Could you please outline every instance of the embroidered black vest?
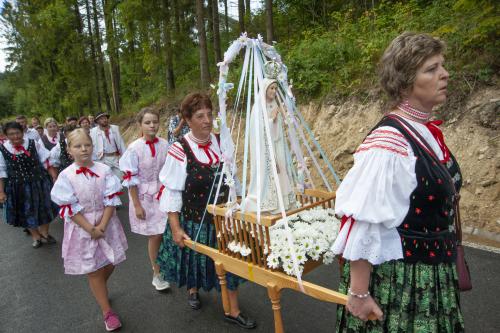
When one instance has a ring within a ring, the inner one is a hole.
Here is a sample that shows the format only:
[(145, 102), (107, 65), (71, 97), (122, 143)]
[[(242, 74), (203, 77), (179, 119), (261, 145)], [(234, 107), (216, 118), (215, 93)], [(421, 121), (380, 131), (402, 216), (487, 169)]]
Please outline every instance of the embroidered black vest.
[(65, 138), (62, 134), (59, 142), (60, 146), (60, 164), (58, 170), (59, 174), (60, 173), (70, 165), (73, 163), (73, 159), (67, 150), (67, 146)]
[(43, 134), (45, 135), (42, 135), (41, 139), (46, 149), (50, 151), (56, 144), (57, 143), (54, 143), (49, 139), (47, 135)]
[[(185, 184), (185, 188), (182, 194), (182, 198), (183, 204), (181, 213), (183, 214), (184, 218), (200, 224), (207, 204), (213, 204), (217, 188), (222, 172), (223, 163), (222, 162), (217, 165), (210, 165), (199, 162), (194, 154), (185, 138), (182, 138), (178, 141), (182, 146), (187, 158), (187, 176)], [(228, 190), (227, 186), (223, 182), (219, 192), (217, 203), (220, 203), (227, 199)], [(204, 219), (204, 223), (211, 223), (212, 215), (207, 212)]]
[(34, 140), (30, 139), (27, 150), (31, 156), (27, 156), (25, 153), (17, 154), (12, 154), (2, 145), (0, 145), (0, 151), (2, 154), (6, 163), (8, 177), (6, 181), (13, 183), (20, 183), (40, 180), (48, 174), (40, 162), (39, 159)]
[[(459, 192), (462, 182), (459, 166), (454, 156), (450, 153), (451, 157), (444, 167), (439, 166), (437, 161), (417, 140), (417, 134), (408, 132), (397, 120), (386, 116), (375, 128), (383, 126), (389, 126), (398, 130), (410, 144), (416, 158), (415, 171), (417, 179), (417, 186), (410, 196), (410, 208), (405, 218), (397, 229), (402, 243), (404, 262), (411, 263), (421, 262), (427, 264), (450, 263), (456, 260), (456, 237), (454, 225), (454, 194)], [(452, 175), (453, 183), (451, 182), (450, 175)]]

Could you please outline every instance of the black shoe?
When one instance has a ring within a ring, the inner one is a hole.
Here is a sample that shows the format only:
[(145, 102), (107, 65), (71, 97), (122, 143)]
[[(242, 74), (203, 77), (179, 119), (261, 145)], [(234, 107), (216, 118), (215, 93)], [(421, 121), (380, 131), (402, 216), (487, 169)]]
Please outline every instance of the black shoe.
[(30, 233), (29, 229), (25, 228), (24, 227), (23, 232), (27, 234), (25, 235), (30, 235)]
[(42, 246), (42, 242), (41, 239), (36, 239), (38, 240), (34, 240), (32, 244), (33, 249), (34, 248), (38, 248)]
[(230, 322), (236, 324), (241, 327), (245, 329), (252, 329), (256, 327), (257, 325), (256, 321), (252, 319), (247, 317), (241, 313), (236, 317), (233, 317), (229, 315), (225, 315), (225, 319)]
[(198, 292), (194, 292), (196, 293), (190, 293), (188, 297), (188, 303), (190, 307), (194, 310), (199, 310), (201, 307), (201, 303), (200, 301)]
[(41, 235), (41, 239), (43, 243), (50, 244), (55, 244), (57, 242), (55, 238), (53, 238), (50, 234), (45, 237), (46, 236)]

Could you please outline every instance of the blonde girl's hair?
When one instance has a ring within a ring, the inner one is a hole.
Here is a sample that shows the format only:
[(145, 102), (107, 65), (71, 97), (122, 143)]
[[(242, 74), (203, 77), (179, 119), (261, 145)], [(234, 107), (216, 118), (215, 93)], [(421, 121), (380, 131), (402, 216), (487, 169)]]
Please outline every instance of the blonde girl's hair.
[(73, 143), (73, 142), (82, 137), (82, 136), (87, 138), (91, 143), (92, 141), (92, 140), (90, 136), (85, 130), (81, 128), (77, 128), (69, 133), (66, 138), (67, 138), (67, 143), (69, 148)]
[(46, 128), (47, 128), (48, 124), (52, 123), (56, 123), (54, 124), (58, 125), (56, 120), (54, 118), (50, 117), (48, 118), (46, 118), (43, 124), (43, 127)]
[(160, 116), (159, 112), (151, 107), (143, 107), (136, 116), (136, 121), (140, 124), (141, 124), (143, 119), (146, 114), (150, 114), (155, 115), (160, 121)]

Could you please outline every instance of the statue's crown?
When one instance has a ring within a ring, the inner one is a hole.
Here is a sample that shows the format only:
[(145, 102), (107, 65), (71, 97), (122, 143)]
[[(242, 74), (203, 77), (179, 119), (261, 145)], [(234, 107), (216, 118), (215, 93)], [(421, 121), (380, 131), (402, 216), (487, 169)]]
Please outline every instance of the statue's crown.
[(266, 78), (273, 79), (277, 79), (278, 76), (282, 69), (282, 68), (281, 64), (280, 64), (274, 60), (269, 60), (271, 61), (267, 61), (264, 65), (264, 75)]

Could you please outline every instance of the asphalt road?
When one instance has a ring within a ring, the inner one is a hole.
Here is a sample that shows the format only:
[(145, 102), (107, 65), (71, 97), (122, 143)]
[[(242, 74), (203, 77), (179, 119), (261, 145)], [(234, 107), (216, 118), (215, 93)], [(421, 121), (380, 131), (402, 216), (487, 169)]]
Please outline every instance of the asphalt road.
[[(68, 276), (63, 273), (63, 264), (60, 256), (63, 227), (61, 222), (53, 222), (51, 229), (52, 235), (60, 242), (56, 245), (43, 247), (35, 250), (31, 248), (31, 238), (23, 233), (21, 229), (0, 224), (0, 332), (87, 332), (105, 332), (101, 314), (89, 290), (86, 278), (82, 276)], [(129, 248), (126, 261), (117, 267), (109, 282), (110, 296), (113, 307), (121, 317), (123, 325), (121, 332), (189, 332), (197, 333), (214, 332), (245, 332), (222, 319), (222, 305), (218, 294), (214, 291), (210, 293), (201, 293), (202, 309), (196, 312), (188, 308), (186, 290), (174, 288), (168, 293), (155, 292), (151, 284), (151, 274), (146, 251), (147, 238), (130, 233), (126, 206), (118, 212), (128, 236)], [(467, 247), (466, 254), (473, 276), (474, 290), (462, 294), (462, 305), (467, 332), (500, 332), (500, 255)], [(321, 302), (296, 292), (284, 291), (282, 299), (282, 313), (287, 332), (330, 332), (334, 330), (336, 305), (329, 303)], [(265, 289), (248, 281), (240, 289), (240, 304), (243, 311), (258, 320), (258, 328), (252, 332), (273, 332), (274, 326), (271, 306)], [(321, 267), (306, 276), (306, 280), (331, 288), (337, 287), (339, 274), (336, 265)]]

